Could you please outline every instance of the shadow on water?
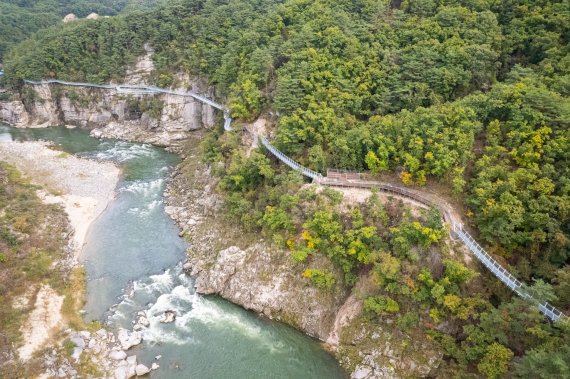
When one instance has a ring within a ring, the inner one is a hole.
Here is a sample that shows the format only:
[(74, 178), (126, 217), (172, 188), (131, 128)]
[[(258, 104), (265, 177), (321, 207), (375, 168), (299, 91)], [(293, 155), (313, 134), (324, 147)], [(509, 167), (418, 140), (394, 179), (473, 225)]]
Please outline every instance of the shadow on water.
[[(342, 378), (344, 374), (332, 356), (323, 350), (318, 342), (285, 325), (267, 320), (217, 297), (205, 297), (194, 293), (193, 281), (182, 272), (180, 263), (183, 259), (187, 243), (178, 236), (178, 229), (164, 211), (163, 193), (170, 168), (177, 164), (178, 158), (162, 149), (150, 145), (111, 140), (96, 140), (83, 130), (59, 128), (39, 129), (17, 129), (0, 126), (0, 140), (45, 140), (54, 142), (59, 149), (83, 157), (116, 162), (122, 169), (123, 175), (116, 192), (116, 198), (90, 228), (81, 259), (88, 273), (86, 319), (104, 321), (112, 327), (131, 328), (138, 312), (145, 311), (150, 324), (144, 332), (144, 343), (134, 350), (140, 361), (149, 367), (155, 361), (162, 367), (151, 374), (152, 378)], [(175, 310), (178, 318), (172, 323), (160, 323), (165, 310)], [(155, 360), (156, 355), (162, 355), (161, 360)]]

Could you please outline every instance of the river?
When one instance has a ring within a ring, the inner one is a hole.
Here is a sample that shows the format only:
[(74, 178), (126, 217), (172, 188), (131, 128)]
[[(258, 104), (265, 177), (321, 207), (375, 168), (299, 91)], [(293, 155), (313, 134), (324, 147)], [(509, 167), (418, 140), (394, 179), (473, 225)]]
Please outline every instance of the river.
[[(141, 362), (149, 365), (156, 361), (161, 368), (151, 373), (151, 378), (331, 378), (343, 378), (344, 374), (333, 357), (323, 350), (319, 342), (286, 325), (272, 321), (236, 306), (218, 297), (198, 295), (194, 290), (193, 280), (182, 272), (181, 265), (188, 244), (178, 236), (178, 229), (164, 211), (163, 194), (169, 172), (179, 162), (178, 157), (152, 145), (112, 140), (100, 140), (90, 137), (85, 130), (59, 128), (37, 129), (17, 129), (0, 125), (0, 138), (19, 140), (45, 140), (54, 142), (59, 148), (71, 154), (88, 158), (115, 162), (122, 168), (122, 177), (117, 189), (115, 198), (99, 218), (92, 224), (80, 259), (87, 271), (87, 287), (86, 320), (99, 320), (113, 329), (120, 327), (131, 328), (138, 312), (145, 311), (150, 322), (150, 327), (143, 332), (144, 343), (133, 349)], [(174, 323), (164, 324), (159, 322), (165, 310), (175, 310), (178, 315)]]

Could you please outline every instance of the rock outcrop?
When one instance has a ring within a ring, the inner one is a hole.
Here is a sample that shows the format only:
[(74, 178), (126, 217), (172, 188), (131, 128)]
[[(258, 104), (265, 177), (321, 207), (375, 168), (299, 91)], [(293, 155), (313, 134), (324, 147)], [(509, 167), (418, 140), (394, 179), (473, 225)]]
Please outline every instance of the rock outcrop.
[[(222, 200), (214, 190), (216, 181), (197, 157), (189, 156), (180, 170), (185, 171), (184, 175), (176, 171), (167, 191), (167, 201), (171, 206), (166, 206), (166, 211), (177, 222), (185, 236), (193, 242), (188, 252), (188, 259), (184, 267), (187, 272), (196, 278), (195, 283), (198, 292), (205, 294), (217, 294), (239, 305), (292, 325), (317, 338), (326, 340), (332, 329), (337, 311), (347, 295), (342, 285), (342, 276), (327, 259), (311, 262), (316, 266), (337, 273), (337, 284), (332, 290), (328, 291), (317, 288), (306, 278), (302, 275), (304, 268), (303, 264), (295, 263), (286, 252), (274, 247), (262, 238), (244, 233), (237, 225), (228, 224), (225, 219)], [(190, 151), (197, 151), (197, 143), (189, 141)]]
[(428, 377), (435, 368), (437, 368), (442, 358), (442, 353), (435, 343), (427, 340), (424, 336), (418, 336), (414, 338), (401, 332), (396, 328), (392, 326), (390, 320), (384, 325), (376, 324), (372, 325), (356, 318), (352, 323), (345, 328), (342, 333), (342, 342), (339, 346), (338, 354), (341, 364), (351, 372), (351, 379), (404, 378), (411, 377), (415, 378)]
[(10, 101), (8, 102), (0, 102), (0, 120), (12, 125), (17, 125), (24, 126), (30, 124), (29, 115), (21, 101)]
[[(303, 270), (292, 262), (289, 256), (278, 250), (270, 248), (261, 241), (243, 250), (236, 246), (231, 246), (218, 252), (213, 264), (208, 266), (208, 261), (202, 259), (200, 254), (193, 253), (188, 260), (191, 275), (196, 277), (196, 291), (203, 294), (217, 294), (232, 302), (270, 317), (287, 322), (309, 334), (323, 340), (327, 338), (334, 322), (336, 310), (344, 296), (340, 288), (331, 292), (321, 290), (310, 284), (301, 274)], [(324, 260), (320, 265), (327, 265)]]
[(63, 19), (63, 22), (66, 23), (70, 22), (75, 21), (78, 19), (76, 15), (72, 13), (68, 13)]
[[(91, 129), (94, 136), (124, 139), (133, 141), (151, 143), (163, 146), (171, 146), (188, 137), (189, 132), (202, 128), (211, 128), (215, 122), (215, 109), (192, 98), (168, 94), (142, 95), (118, 94), (113, 90), (54, 85), (26, 85), (21, 93), (21, 100), (0, 102), (0, 121), (19, 127), (43, 127), (59, 125), (68, 125)], [(128, 71), (124, 82), (130, 84), (147, 84), (154, 67), (152, 60), (152, 50), (147, 44), (145, 53)], [(203, 79), (181, 75), (176, 80), (176, 89), (185, 91), (190, 90), (210, 98), (214, 98), (214, 92)]]
[(95, 332), (66, 330), (66, 340), (73, 346), (70, 359), (66, 358), (64, 353), (56, 347), (51, 349), (43, 354), (43, 360), (44, 374), (39, 377), (79, 378), (83, 376), (78, 372), (82, 361), (88, 361), (95, 365), (101, 374), (110, 374), (113, 379), (122, 379), (145, 375), (152, 370), (160, 368), (153, 362), (151, 370), (145, 365), (138, 362), (135, 355), (128, 356), (122, 343), (121, 333), (133, 336), (131, 332), (124, 330), (120, 330), (117, 336), (103, 328)]
[(183, 269), (195, 278), (196, 292), (207, 294), (217, 294), (232, 302), (265, 315), (285, 322), (328, 343), (331, 350), (336, 350), (341, 365), (356, 379), (419, 377), (429, 376), (443, 358), (440, 348), (422, 336), (411, 337), (390, 326), (392, 321), (388, 320), (384, 326), (369, 325), (362, 322), (362, 299), (358, 295), (358, 287), (351, 295), (342, 284), (342, 276), (325, 257), (314, 257), (310, 265), (335, 273), (337, 285), (330, 291), (320, 290), (301, 275), (306, 266), (292, 260), (288, 252), (272, 246), (271, 242), (244, 232), (239, 226), (229, 223), (224, 217), (223, 201), (215, 191), (216, 180), (198, 158), (197, 144), (189, 142), (189, 146), (184, 150), (189, 154), (175, 173), (167, 190), (167, 211), (180, 227), (183, 235), (193, 242)]

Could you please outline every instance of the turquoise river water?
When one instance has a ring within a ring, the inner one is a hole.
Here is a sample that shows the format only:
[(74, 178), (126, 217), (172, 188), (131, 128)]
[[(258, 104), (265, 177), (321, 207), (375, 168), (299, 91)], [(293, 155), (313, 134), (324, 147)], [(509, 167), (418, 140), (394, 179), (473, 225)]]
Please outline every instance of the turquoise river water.
[[(178, 235), (178, 229), (164, 212), (163, 193), (170, 169), (178, 163), (178, 157), (152, 145), (91, 138), (84, 130), (59, 128), (39, 129), (17, 129), (0, 125), (0, 139), (52, 141), (62, 150), (81, 157), (114, 162), (122, 168), (122, 178), (116, 190), (116, 197), (90, 228), (81, 258), (88, 274), (86, 316), (87, 320), (99, 320), (112, 328), (125, 327), (130, 329), (138, 311), (146, 311), (151, 326), (144, 332), (144, 343), (133, 349), (140, 361), (148, 366), (157, 361), (161, 368), (151, 373), (151, 378), (248, 378), (343, 378), (344, 374), (332, 356), (323, 350), (318, 342), (283, 324), (273, 322), (216, 297), (204, 297), (194, 291), (193, 280), (182, 272), (181, 265), (187, 245)], [(165, 310), (175, 310), (178, 316), (174, 323), (164, 324), (159, 322)]]

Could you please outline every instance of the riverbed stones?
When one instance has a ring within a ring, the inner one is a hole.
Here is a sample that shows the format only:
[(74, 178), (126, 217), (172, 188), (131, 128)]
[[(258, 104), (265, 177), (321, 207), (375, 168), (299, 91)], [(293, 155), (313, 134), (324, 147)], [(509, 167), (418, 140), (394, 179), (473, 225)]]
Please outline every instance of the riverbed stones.
[(152, 370), (143, 364), (138, 364), (135, 369), (136, 375), (139, 376), (145, 375), (151, 371)]
[(130, 378), (136, 375), (136, 367), (137, 363), (136, 356), (132, 355), (134, 356), (130, 356), (126, 359), (128, 371), (127, 369), (127, 377)]
[(115, 360), (119, 361), (124, 359), (128, 356), (127, 355), (124, 351), (120, 350), (118, 350), (120, 351), (114, 350), (109, 353), (108, 357), (114, 360)]
[(134, 346), (139, 345), (142, 341), (142, 334), (136, 331), (132, 332), (126, 329), (121, 328), (118, 332), (117, 337), (123, 349), (123, 350), (127, 350)]
[(126, 358), (127, 363), (130, 365), (136, 366), (137, 362), (137, 357), (135, 355), (131, 355)]
[(127, 379), (128, 377), (127, 375), (128, 371), (128, 367), (126, 366), (120, 366), (116, 368), (114, 372), (114, 378), (117, 379)]
[(102, 338), (106, 339), (108, 334), (106, 330), (104, 329), (100, 329), (94, 333), (101, 338)]

